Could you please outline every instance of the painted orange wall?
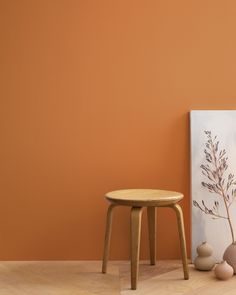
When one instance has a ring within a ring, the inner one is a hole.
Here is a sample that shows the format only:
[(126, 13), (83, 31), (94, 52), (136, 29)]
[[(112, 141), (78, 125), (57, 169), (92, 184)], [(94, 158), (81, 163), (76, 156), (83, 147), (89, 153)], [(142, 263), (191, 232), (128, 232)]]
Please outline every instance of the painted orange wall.
[[(210, 0), (191, 1), (159, 0), (116, 0), (39, 0), (0, 0), (0, 26), (1, 36), (0, 57), (1, 63), (0, 128), (1, 132), (0, 157), (0, 260), (63, 259), (101, 259), (107, 204), (103, 197), (105, 192), (121, 188), (158, 188), (181, 191), (186, 195), (183, 204), (186, 226), (188, 249), (190, 245), (190, 194), (189, 123), (188, 114), (191, 109), (236, 109), (236, 1)], [(179, 246), (175, 218), (169, 209), (160, 209), (158, 213), (158, 258), (179, 258)], [(111, 256), (114, 259), (127, 259), (129, 255), (129, 208), (120, 208), (115, 214)], [(147, 258), (148, 248), (146, 222), (143, 222), (142, 258)]]

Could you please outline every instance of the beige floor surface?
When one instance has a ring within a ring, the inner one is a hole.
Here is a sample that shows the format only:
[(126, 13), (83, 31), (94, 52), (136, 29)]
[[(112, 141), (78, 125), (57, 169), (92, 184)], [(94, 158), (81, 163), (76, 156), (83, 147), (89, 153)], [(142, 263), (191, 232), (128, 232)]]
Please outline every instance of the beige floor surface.
[(180, 261), (158, 261), (156, 266), (151, 266), (146, 262), (140, 262), (140, 268), (138, 290), (134, 291), (130, 290), (130, 281), (129, 262), (110, 262), (108, 266), (108, 274), (101, 274), (101, 261), (44, 261), (36, 262), (0, 262), (0, 295), (76, 295), (101, 294), (108, 295), (123, 294), (121, 295), (135, 294), (182, 295), (193, 295), (197, 294), (206, 295), (236, 295), (236, 276), (227, 281), (220, 281), (214, 278), (214, 271), (206, 272), (201, 272), (197, 271), (190, 264), (190, 281), (183, 280), (183, 275)]

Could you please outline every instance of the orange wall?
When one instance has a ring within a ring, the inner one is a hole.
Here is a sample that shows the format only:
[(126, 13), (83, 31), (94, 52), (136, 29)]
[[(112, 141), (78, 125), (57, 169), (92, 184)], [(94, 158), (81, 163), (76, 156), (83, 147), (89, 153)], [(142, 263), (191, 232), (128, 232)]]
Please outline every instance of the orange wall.
[[(152, 0), (116, 0), (39, 0), (0, 0), (0, 18), (1, 44), (0, 48), (1, 74), (0, 128), (1, 132), (0, 157), (0, 260), (45, 259), (101, 259), (107, 204), (103, 197), (105, 192), (120, 188), (158, 188), (182, 191), (185, 195), (183, 206), (186, 224), (188, 250), (190, 245), (189, 125), (188, 112), (192, 109), (236, 109), (236, 1), (202, 0), (198, 1)], [(174, 214), (169, 209), (160, 209), (158, 213), (158, 258), (179, 258), (179, 246)], [(115, 259), (127, 259), (129, 255), (129, 208), (122, 208), (115, 213), (111, 257)], [(144, 221), (142, 241), (142, 258), (146, 258), (148, 249), (146, 226)]]

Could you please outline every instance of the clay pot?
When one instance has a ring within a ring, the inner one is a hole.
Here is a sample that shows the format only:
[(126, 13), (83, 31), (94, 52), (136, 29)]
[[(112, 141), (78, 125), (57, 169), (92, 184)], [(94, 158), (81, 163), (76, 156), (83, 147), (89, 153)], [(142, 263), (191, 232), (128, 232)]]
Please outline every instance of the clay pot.
[(216, 262), (214, 258), (212, 256), (206, 257), (202, 257), (198, 256), (195, 260), (194, 262), (195, 268), (199, 270), (206, 271), (212, 270), (212, 269), (214, 266)]
[(202, 244), (197, 247), (197, 252), (199, 256), (204, 257), (211, 256), (213, 252), (213, 249), (211, 245), (206, 242), (203, 242)]
[(215, 274), (218, 279), (222, 280), (226, 280), (232, 277), (234, 273), (234, 272), (233, 268), (225, 261), (222, 261), (221, 263), (216, 266), (215, 270)]
[(197, 247), (197, 251), (198, 255), (194, 261), (195, 268), (198, 270), (207, 271), (211, 270), (214, 266), (216, 262), (214, 257), (212, 256), (213, 250), (212, 246), (205, 242), (202, 243), (202, 244)]
[(227, 247), (224, 253), (223, 258), (231, 267), (232, 265), (233, 271), (234, 269), (234, 274), (236, 274), (236, 242), (233, 243)]

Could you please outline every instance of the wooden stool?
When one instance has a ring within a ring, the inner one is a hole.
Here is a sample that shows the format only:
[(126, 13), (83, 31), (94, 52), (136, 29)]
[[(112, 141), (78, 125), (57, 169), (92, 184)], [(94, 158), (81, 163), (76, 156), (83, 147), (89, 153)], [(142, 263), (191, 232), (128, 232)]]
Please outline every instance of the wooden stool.
[(183, 197), (182, 193), (161, 190), (143, 189), (130, 189), (126, 190), (120, 190), (109, 192), (105, 196), (111, 203), (108, 209), (107, 215), (105, 241), (103, 259), (102, 272), (106, 274), (110, 247), (110, 242), (112, 221), (113, 209), (118, 205), (131, 206), (131, 289), (135, 290), (137, 287), (138, 269), (140, 246), (141, 224), (142, 208), (147, 206), (149, 235), (150, 257), (150, 263), (155, 266), (156, 260), (156, 212), (155, 207), (169, 207), (174, 209), (177, 217), (180, 242), (184, 275), (184, 279), (189, 279), (189, 274), (187, 262), (186, 244), (185, 237), (183, 216), (181, 207), (177, 204)]

